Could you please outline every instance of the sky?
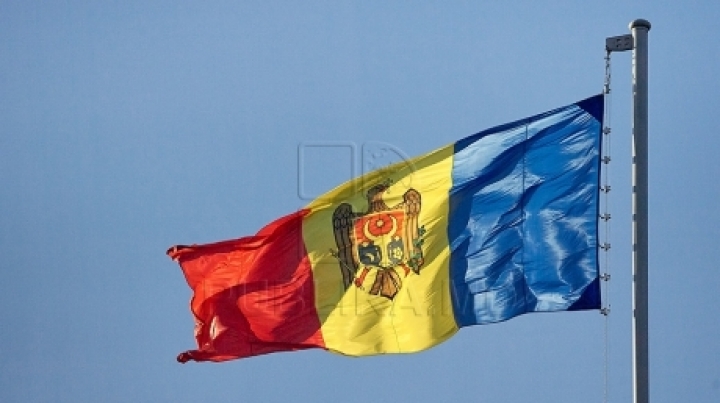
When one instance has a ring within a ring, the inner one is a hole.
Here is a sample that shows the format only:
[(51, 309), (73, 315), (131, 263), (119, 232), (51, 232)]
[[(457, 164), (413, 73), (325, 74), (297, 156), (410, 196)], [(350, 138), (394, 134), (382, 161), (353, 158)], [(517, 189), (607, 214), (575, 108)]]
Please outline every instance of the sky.
[(612, 91), (608, 99), (611, 133), (608, 208), (613, 217), (606, 233), (612, 246), (601, 266), (612, 277), (605, 289), (608, 318), (595, 311), (524, 315), (500, 324), (464, 328), (447, 342), (419, 354), (350, 358), (319, 350), (276, 354), (222, 363), (176, 363), (176, 354), (195, 347), (189, 301), (191, 293), (178, 266), (164, 254), (170, 245), (211, 242), (253, 234), (266, 223), (298, 209), (327, 190), (367, 170), (425, 153), (487, 128), (566, 105), (601, 92), (605, 74), (605, 37), (629, 34), (628, 23), (641, 17), (653, 23), (649, 33), (650, 395), (653, 402), (720, 402), (720, 323), (715, 312), (720, 302), (720, 273), (715, 242), (720, 236), (720, 187), (710, 179), (720, 171), (718, 124), (720, 3), (709, 1), (670, 2), (488, 1), (428, 2), (332, 1), (286, 2), (66, 1), (30, 2), (1, 0), (0, 9), (0, 402), (257, 401), (267, 402), (462, 401), (495, 402), (629, 402), (632, 397), (631, 368), (631, 52), (612, 53)]

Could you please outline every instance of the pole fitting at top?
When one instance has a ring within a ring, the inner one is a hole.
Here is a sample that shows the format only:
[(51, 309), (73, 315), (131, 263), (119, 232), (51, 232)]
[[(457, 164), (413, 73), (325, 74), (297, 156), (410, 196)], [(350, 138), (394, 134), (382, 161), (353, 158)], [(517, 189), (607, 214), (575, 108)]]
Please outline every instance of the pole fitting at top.
[(644, 19), (636, 19), (629, 24), (629, 29), (631, 30), (635, 28), (645, 28), (649, 31), (651, 27), (651, 23), (648, 21)]

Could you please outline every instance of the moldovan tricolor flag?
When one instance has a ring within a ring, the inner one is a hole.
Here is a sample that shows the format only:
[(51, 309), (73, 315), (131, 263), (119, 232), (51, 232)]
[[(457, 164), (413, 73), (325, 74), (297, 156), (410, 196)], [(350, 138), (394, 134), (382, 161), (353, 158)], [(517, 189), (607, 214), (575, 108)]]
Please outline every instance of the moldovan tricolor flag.
[(194, 294), (191, 303), (198, 349), (179, 354), (178, 361), (221, 361), (282, 351), (319, 348), (351, 356), (417, 352), (441, 343), (464, 326), (500, 322), (524, 313), (600, 309), (598, 272), (598, 208), (603, 97), (598, 95), (571, 105), (489, 129), (422, 156), (375, 171), (337, 187), (294, 214), (277, 219), (252, 236), (210, 244), (171, 247), (167, 254), (179, 263)]

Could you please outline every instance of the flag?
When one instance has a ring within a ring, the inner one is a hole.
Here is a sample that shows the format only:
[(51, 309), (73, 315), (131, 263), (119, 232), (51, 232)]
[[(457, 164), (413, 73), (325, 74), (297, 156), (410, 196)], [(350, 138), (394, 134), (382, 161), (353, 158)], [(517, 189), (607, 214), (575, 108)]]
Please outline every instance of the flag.
[(463, 327), (500, 322), (525, 313), (600, 309), (600, 287), (598, 277), (598, 207), (603, 96), (598, 95), (558, 109), (485, 130), (431, 153), (363, 175), (321, 196), (301, 210), (270, 223), (253, 236), (209, 244), (171, 247), (166, 253), (180, 265), (193, 294), (191, 302), (197, 348), (180, 354), (177, 361), (222, 361), (276, 352), (320, 348), (350, 356), (417, 352), (441, 343)]

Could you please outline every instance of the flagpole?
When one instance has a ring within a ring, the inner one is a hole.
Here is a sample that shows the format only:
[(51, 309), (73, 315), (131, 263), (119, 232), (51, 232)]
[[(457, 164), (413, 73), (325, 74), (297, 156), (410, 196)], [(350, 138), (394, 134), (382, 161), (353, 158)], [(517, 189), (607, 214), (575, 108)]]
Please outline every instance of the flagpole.
[(632, 200), (633, 210), (633, 350), (634, 403), (649, 403), (649, 350), (648, 327), (648, 35), (651, 25), (647, 20), (638, 19), (631, 22), (629, 26), (633, 37), (633, 116), (632, 120), (633, 168), (632, 172), (633, 192)]

